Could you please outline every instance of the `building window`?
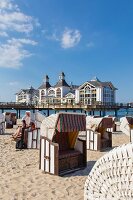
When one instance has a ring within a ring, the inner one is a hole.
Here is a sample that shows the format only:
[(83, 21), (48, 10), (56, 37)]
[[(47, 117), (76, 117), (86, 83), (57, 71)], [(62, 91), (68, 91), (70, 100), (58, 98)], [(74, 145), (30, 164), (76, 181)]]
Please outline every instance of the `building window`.
[(41, 92), (41, 100), (44, 100), (45, 96), (45, 91), (43, 89)]
[(85, 94), (90, 94), (91, 92), (90, 87), (86, 86), (88, 87), (83, 88), (85, 89)]
[(54, 90), (51, 90), (48, 92), (48, 96), (54, 96), (55, 98), (55, 91)]
[(61, 98), (61, 89), (59, 87), (56, 91), (56, 96), (57, 98)]
[(90, 85), (86, 85), (81, 91), (80, 89), (80, 95), (79, 93), (80, 97), (79, 95), (80, 99), (80, 102), (86, 104), (86, 105), (90, 105), (95, 102), (96, 102), (96, 88), (95, 88)]

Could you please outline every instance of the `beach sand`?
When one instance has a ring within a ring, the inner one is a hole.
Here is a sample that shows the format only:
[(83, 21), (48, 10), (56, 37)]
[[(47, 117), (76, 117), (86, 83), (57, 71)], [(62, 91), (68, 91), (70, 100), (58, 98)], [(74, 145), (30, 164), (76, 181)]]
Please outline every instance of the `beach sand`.
[[(32, 149), (28, 150), (16, 151), (15, 146), (15, 142), (11, 141), (10, 134), (6, 134), (4, 135), (0, 135), (0, 200), (83, 200), (84, 188), (84, 184), (86, 180), (87, 176), (92, 168), (96, 160), (109, 151), (110, 149), (105, 150), (107, 151), (101, 152), (91, 151), (87, 150), (87, 158), (88, 162), (87, 164), (87, 168), (65, 176), (65, 177), (56, 176), (43, 173), (39, 168), (39, 150)], [(125, 143), (129, 143), (129, 137), (122, 133), (113, 134), (113, 147), (115, 147)]]

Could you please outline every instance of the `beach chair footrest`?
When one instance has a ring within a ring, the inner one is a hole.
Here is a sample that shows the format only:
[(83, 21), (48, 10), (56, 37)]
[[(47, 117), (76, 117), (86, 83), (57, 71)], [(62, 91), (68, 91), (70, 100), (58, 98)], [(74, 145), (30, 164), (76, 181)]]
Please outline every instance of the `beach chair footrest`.
[(61, 152), (61, 154), (59, 154), (59, 172), (66, 170), (73, 169), (75, 169), (82, 166), (83, 160), (83, 156), (80, 152), (73, 150), (69, 151)]

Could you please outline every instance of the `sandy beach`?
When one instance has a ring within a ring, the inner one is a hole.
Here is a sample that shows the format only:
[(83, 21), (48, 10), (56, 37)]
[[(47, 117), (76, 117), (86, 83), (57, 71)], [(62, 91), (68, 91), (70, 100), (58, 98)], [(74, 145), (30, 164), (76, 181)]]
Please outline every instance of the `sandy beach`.
[[(109, 149), (103, 152), (87, 151), (87, 168), (65, 176), (63, 177), (55, 176), (46, 174), (39, 170), (39, 150), (33, 150), (35, 149), (28, 150), (16, 151), (15, 146), (15, 142), (11, 140), (10, 136), (9, 131), (5, 131), (8, 133), (4, 135), (0, 135), (0, 200), (83, 200), (84, 186), (85, 181), (96, 160), (109, 151)], [(114, 133), (113, 136), (113, 147), (115, 147), (125, 143), (129, 143), (129, 137), (122, 133)]]

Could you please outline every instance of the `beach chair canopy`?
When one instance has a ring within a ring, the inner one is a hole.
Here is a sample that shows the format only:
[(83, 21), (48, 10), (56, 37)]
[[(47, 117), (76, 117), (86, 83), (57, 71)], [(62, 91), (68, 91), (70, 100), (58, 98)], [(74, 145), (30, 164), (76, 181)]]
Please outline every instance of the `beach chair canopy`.
[(40, 122), (41, 122), (47, 117), (41, 113), (42, 112), (36, 111), (34, 115), (34, 120)]
[(113, 121), (111, 117), (96, 117), (96, 118), (92, 116), (87, 116), (86, 119), (86, 128), (87, 130), (90, 129), (94, 131), (99, 131), (97, 130), (111, 128), (113, 124)]
[(117, 121), (117, 117), (112, 116), (110, 115), (106, 115), (108, 116), (104, 116), (104, 118), (111, 118), (113, 122), (116, 122)]
[(31, 115), (31, 122), (34, 122), (36, 127), (36, 128), (40, 128), (42, 121), (47, 117), (45, 115), (38, 111), (37, 111)]
[(86, 129), (86, 118), (85, 114), (70, 113), (66, 112), (60, 112), (62, 113), (53, 114), (48, 117), (44, 119), (41, 125), (41, 135), (42, 135), (52, 140), (54, 135), (58, 132), (60, 133), (63, 132), (74, 132), (85, 131)]
[(129, 124), (132, 129), (133, 127), (133, 117), (126, 117)]
[(129, 116), (124, 117), (120, 118), (120, 130), (124, 133), (129, 136), (130, 134), (130, 129), (133, 129), (133, 117)]
[(8, 121), (6, 122), (14, 120), (16, 117), (16, 113), (14, 112), (3, 112), (5, 113), (1, 113), (5, 116), (5, 121)]
[(58, 175), (59, 174), (63, 174), (71, 172), (75, 170), (78, 170), (86, 166), (86, 141), (80, 140), (78, 137), (79, 131), (86, 131), (86, 115), (84, 114), (73, 113), (67, 112), (61, 112), (59, 113), (50, 115), (50, 116), (45, 118), (42, 123), (41, 126), (40, 155), (40, 169), (44, 170), (44, 171), (49, 173)]

